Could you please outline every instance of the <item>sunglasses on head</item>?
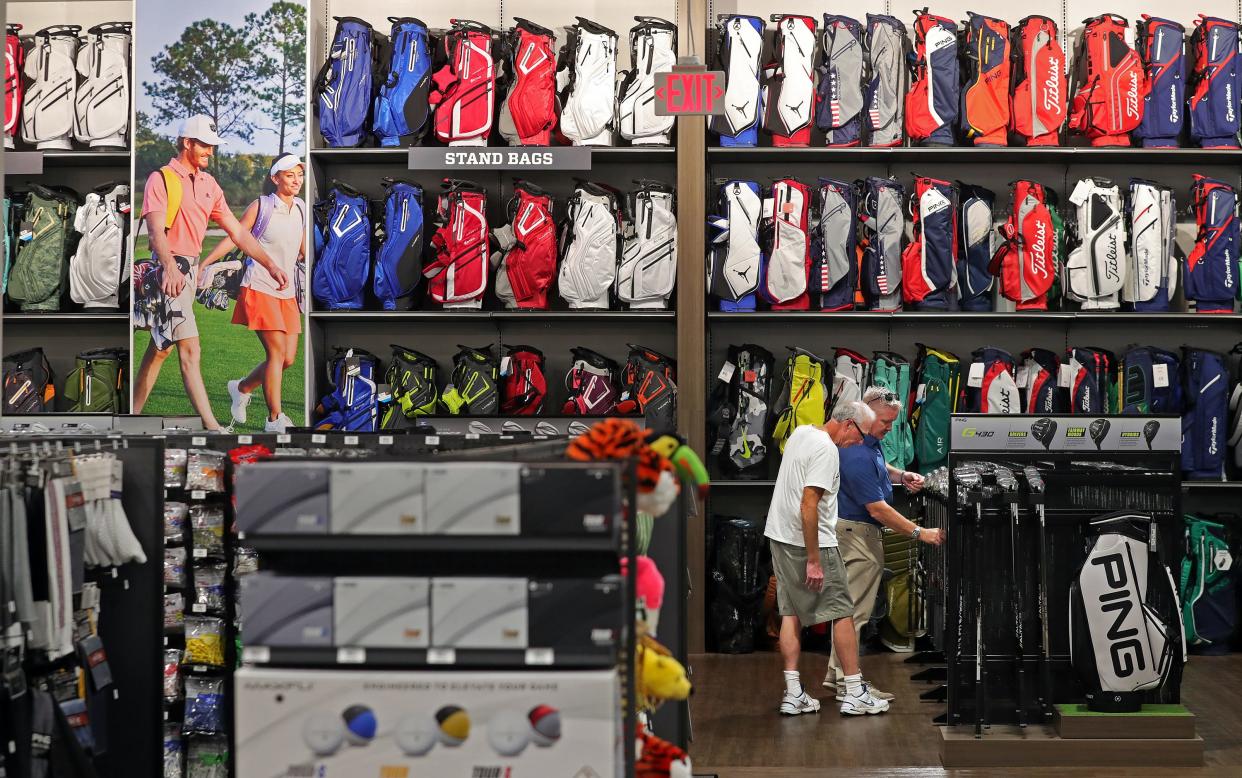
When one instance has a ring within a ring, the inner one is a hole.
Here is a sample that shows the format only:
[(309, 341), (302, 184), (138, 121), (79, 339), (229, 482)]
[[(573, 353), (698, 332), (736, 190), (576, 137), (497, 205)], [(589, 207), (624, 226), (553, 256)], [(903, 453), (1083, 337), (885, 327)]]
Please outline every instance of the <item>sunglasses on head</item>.
[(893, 391), (885, 391), (874, 398), (871, 402), (880, 401), (886, 404), (892, 404), (898, 401), (898, 396)]

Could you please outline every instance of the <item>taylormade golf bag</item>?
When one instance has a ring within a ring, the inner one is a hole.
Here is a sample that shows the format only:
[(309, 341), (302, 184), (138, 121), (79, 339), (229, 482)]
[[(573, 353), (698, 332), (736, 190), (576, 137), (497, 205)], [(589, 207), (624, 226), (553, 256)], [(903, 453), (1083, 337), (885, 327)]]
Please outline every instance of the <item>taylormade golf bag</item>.
[(677, 254), (675, 196), (672, 186), (657, 181), (638, 180), (639, 188), (627, 195), (628, 217), (624, 225), (622, 252), (616, 275), (616, 293), (618, 300), (629, 305), (630, 309), (664, 309), (676, 282)]
[(759, 243), (759, 229), (763, 206), (759, 185), (754, 181), (730, 180), (721, 183), (717, 197), (717, 214), (708, 218), (709, 233), (711, 237), (709, 263), (709, 292), (717, 298), (720, 311), (753, 311), (756, 307), (756, 293), (764, 267), (764, 260)]
[(1223, 480), (1225, 476), (1225, 462), (1228, 433), (1229, 376), (1223, 355), (1215, 352), (1183, 347), (1181, 367), (1183, 409), (1182, 424), (1182, 455), (1181, 462), (1184, 480)]
[(926, 474), (947, 463), (951, 415), (956, 411), (961, 384), (960, 361), (952, 353), (918, 344), (919, 351), (915, 363), (913, 385), (910, 406), (910, 421), (913, 431), (915, 461), (920, 472)]
[(1189, 42), (1194, 53), (1194, 66), (1189, 79), (1189, 109), (1191, 138), (1202, 147), (1238, 147), (1238, 134), (1242, 126), (1239, 117), (1239, 101), (1242, 97), (1242, 68), (1239, 64), (1239, 51), (1242, 28), (1235, 22), (1219, 18), (1199, 15)]
[(516, 16), (515, 26), (507, 35), (505, 62), (509, 87), (500, 109), (497, 129), (510, 145), (550, 145), (552, 129), (556, 126), (557, 114), (555, 73), (556, 67), (555, 32)]
[(1121, 359), (1119, 395), (1120, 413), (1127, 415), (1175, 415), (1180, 413), (1182, 408), (1181, 387), (1179, 368), (1180, 360), (1176, 353), (1153, 347), (1135, 347), (1126, 352)]
[(963, 396), (964, 404), (960, 411), (967, 413), (1006, 414), (1017, 414), (1023, 411), (1016, 374), (1016, 366), (1011, 354), (996, 347), (985, 347), (973, 351)]
[(87, 194), (83, 205), (76, 210), (73, 227), (81, 235), (75, 253), (69, 263), (69, 282), (71, 299), (87, 308), (119, 308), (119, 290), (129, 277), (130, 269), (126, 251), (130, 209), (130, 186), (122, 183), (107, 183)]
[(909, 91), (905, 96), (905, 118), (906, 130), (911, 140), (930, 146), (952, 146), (954, 141), (954, 132), (959, 109), (961, 84), (958, 56), (958, 26), (953, 20), (931, 14), (924, 10), (916, 11), (914, 52), (910, 61), (911, 83)]
[(28, 80), (22, 108), (22, 134), (24, 140), (42, 150), (67, 150), (71, 148), (71, 138), (74, 130), (77, 83), (76, 61), (81, 27), (77, 25), (57, 25), (42, 29), (33, 36), (34, 44), (25, 61), (25, 75)]
[(825, 13), (822, 36), (822, 51), (820, 63), (818, 68), (819, 80), (817, 95), (816, 126), (825, 133), (825, 141), (828, 146), (856, 146), (861, 142), (862, 129), (863, 93), (865, 80), (863, 40), (863, 29), (861, 23), (850, 17)]
[(677, 59), (677, 26), (671, 22), (656, 17), (636, 16), (637, 25), (631, 29), (629, 36), (632, 69), (626, 72), (618, 87), (617, 122), (621, 137), (630, 140), (633, 145), (668, 145), (674, 124), (675, 116), (656, 116), (655, 73), (672, 71)]
[(1229, 399), (1229, 408), (1232, 414), (1229, 430), (1228, 446), (1232, 449), (1234, 457), (1233, 462), (1236, 467), (1242, 468), (1242, 343), (1238, 343), (1228, 354), (1229, 366), (1232, 382), (1232, 392)]
[(378, 362), (373, 354), (361, 349), (337, 349), (328, 364), (329, 393), (322, 398), (316, 411), (316, 429), (371, 432), (376, 430), (378, 406), (376, 378), (379, 371)]
[(782, 453), (789, 437), (797, 427), (807, 424), (822, 425), (825, 421), (825, 413), (831, 376), (830, 369), (823, 360), (809, 351), (799, 348), (790, 348), (791, 354), (784, 363), (781, 386), (776, 395), (773, 404), (774, 421), (772, 436), (773, 441)]
[(1236, 570), (1229, 542), (1229, 533), (1224, 524), (1187, 514), (1184, 518), (1185, 526), (1186, 552), (1181, 565), (1179, 593), (1182, 610), (1182, 621), (1187, 644), (1207, 653), (1220, 653), (1228, 651), (1228, 645), (1236, 630), (1238, 613)]
[(495, 416), (499, 408), (499, 364), (490, 346), (479, 348), (459, 345), (459, 351), (454, 357), (454, 367), (449, 383), (440, 394), (441, 409), (452, 415)]
[(316, 205), (317, 216), (325, 216), (321, 229), (324, 240), (323, 246), (317, 253), (313, 269), (312, 292), (316, 301), (328, 310), (360, 310), (363, 306), (364, 292), (371, 270), (371, 228), (368, 199), (356, 190), (340, 182), (334, 182), (325, 201)]
[(1112, 352), (1101, 349), (1088, 347), (1071, 347), (1067, 352), (1067, 369), (1063, 367), (1060, 382), (1068, 394), (1070, 414), (1101, 415), (1115, 413), (1119, 410), (1115, 386), (1117, 363), (1116, 357)]
[(917, 310), (948, 310), (954, 307), (954, 291), (958, 282), (956, 261), (957, 217), (958, 191), (951, 182), (920, 176), (915, 178), (915, 187), (910, 208), (913, 220), (913, 240), (902, 252), (902, 290), (904, 302)]
[(1066, 59), (1058, 39), (1058, 28), (1054, 21), (1044, 16), (1034, 15), (1023, 19), (1014, 27), (1013, 62), (1011, 76), (1013, 87), (1011, 128), (1019, 142), (1026, 146), (1059, 145), (1058, 133), (1066, 115)]
[(489, 272), (489, 231), (486, 215), (486, 189), (473, 182), (446, 178), (442, 183), (436, 210), (436, 229), (431, 241), (435, 257), (422, 271), (428, 282), (428, 291), (432, 300), (444, 304), (445, 308), (480, 308)]
[(1195, 311), (1202, 313), (1232, 313), (1233, 301), (1238, 291), (1238, 254), (1240, 243), (1236, 190), (1226, 182), (1195, 174), (1191, 192), (1191, 202), (1198, 230), (1195, 244), (1185, 263), (1184, 285), (1186, 298), (1195, 303)]
[(834, 351), (832, 378), (829, 397), (825, 410), (828, 417), (840, 403), (859, 401), (868, 383), (870, 372), (870, 360), (862, 354), (847, 348), (837, 347)]
[(576, 347), (571, 350), (574, 360), (565, 380), (568, 398), (561, 412), (567, 415), (601, 416), (613, 412), (618, 396), (617, 379), (620, 369), (616, 362), (592, 350), (582, 347)]
[(767, 431), (771, 414), (771, 398), (774, 363), (773, 355), (760, 345), (729, 346), (726, 367), (721, 373), (714, 406), (710, 411), (715, 435), (713, 453), (717, 455), (723, 469), (733, 475), (744, 476), (766, 472), (767, 446)]
[(1087, 137), (1093, 146), (1130, 146), (1129, 133), (1139, 126), (1148, 89), (1145, 70), (1139, 57), (1126, 40), (1128, 20), (1115, 14), (1106, 14), (1086, 20), (1078, 59), (1084, 60), (1085, 73), (1074, 73), (1075, 78), (1082, 78), (1073, 97), (1068, 124), (1071, 129)]
[(958, 207), (956, 251), (959, 306), (964, 311), (991, 311), (993, 307), (991, 291), (994, 277), (989, 269), (993, 254), (993, 213), (995, 196), (992, 191), (982, 187), (958, 183)]
[(405, 300), (404, 306), (408, 308), (408, 300), (413, 294), (422, 276), (422, 261), (424, 241), (423, 189), (416, 184), (384, 178), (382, 184), (386, 190), (381, 239), (377, 250), (374, 271), (373, 290), (384, 311), (397, 310), (398, 301)]
[(859, 285), (868, 310), (897, 310), (901, 308), (903, 278), (902, 241), (905, 233), (904, 216), (904, 188), (892, 179), (869, 177), (862, 184), (861, 204), (859, 211), (860, 233), (860, 270)]
[(506, 416), (525, 416), (542, 414), (547, 391), (547, 384), (544, 368), (544, 354), (535, 347), (516, 345), (507, 347), (502, 366), (500, 382), (500, 412)]
[(676, 419), (676, 363), (673, 359), (646, 347), (630, 344), (630, 353), (621, 373), (621, 394), (614, 411), (622, 415), (643, 415), (647, 428), (659, 432), (666, 432), (674, 430)]
[(1083, 310), (1115, 309), (1119, 307), (1118, 295), (1125, 281), (1125, 274), (1128, 264), (1123, 201), (1119, 186), (1105, 179), (1089, 178), (1079, 180), (1069, 200), (1076, 209), (1075, 227), (1079, 244), (1070, 251), (1066, 265), (1064, 291), (1069, 299), (1080, 302)]
[(25, 85), (23, 76), (25, 64), (25, 50), (20, 39), (22, 24), (8, 23), (6, 29), (5, 63), (4, 132), (4, 148), (13, 148), (15, 136), (19, 125), (25, 90)]
[(390, 54), (374, 105), (373, 130), (382, 147), (417, 146), (425, 133), (430, 112), (429, 97), (431, 85), (431, 41), (427, 25), (420, 20), (408, 17), (388, 17), (391, 23)]
[(485, 146), (493, 125), (496, 69), (492, 51), (492, 30), (479, 22), (453, 19), (451, 28), (443, 37), (444, 65), (431, 76), (432, 86), (428, 100), (434, 111), (433, 123), (437, 139), (450, 145)]
[(763, 105), (760, 77), (760, 62), (764, 41), (765, 22), (757, 16), (732, 15), (719, 17), (719, 59), (726, 76), (724, 100), (725, 110), (723, 114), (709, 117), (709, 126), (719, 137), (721, 146), (756, 146), (758, 142), (758, 131)]
[(897, 146), (901, 144), (904, 121), (904, 99), (907, 92), (906, 76), (907, 42), (905, 26), (896, 17), (868, 13), (865, 46), (869, 78), (864, 98), (869, 136), (868, 145), (875, 147)]
[(566, 219), (561, 228), (561, 262), (558, 279), (559, 293), (572, 309), (608, 309), (608, 293), (616, 278), (619, 255), (619, 236), (618, 199), (615, 190), (590, 182), (580, 182), (569, 200)]
[(362, 145), (369, 128), (369, 113), (372, 107), (373, 89), (373, 75), (378, 55), (377, 36), (369, 22), (355, 17), (333, 17), (337, 22), (327, 60), (318, 73), (314, 86), (316, 114), (318, 118), (320, 131), (328, 147), (349, 147)]
[(435, 414), (439, 407), (439, 366), (435, 359), (416, 350), (392, 344), (392, 358), (384, 375), (393, 401), (386, 406), (381, 421), (381, 429), (397, 429), (407, 426), (419, 417)]
[(507, 307), (526, 310), (543, 310), (547, 308), (547, 292), (556, 274), (557, 250), (556, 227), (553, 218), (553, 201), (550, 194), (531, 183), (515, 179), (513, 193), (507, 207), (508, 223), (492, 232), (500, 249), (492, 255), (492, 262), (496, 269), (496, 295)]
[(764, 129), (771, 133), (773, 145), (779, 147), (804, 147), (809, 145), (811, 125), (815, 109), (814, 57), (816, 45), (816, 20), (809, 16), (775, 14), (770, 18), (777, 26), (774, 42), (775, 61), (765, 66), (765, 108)]
[(849, 182), (820, 178), (818, 196), (818, 221), (814, 227), (811, 250), (813, 260), (810, 278), (810, 288), (813, 306), (826, 311), (853, 310), (857, 286), (858, 262), (856, 243), (857, 210), (854, 186)]
[(1021, 364), (1017, 367), (1016, 380), (1022, 400), (1022, 413), (1041, 415), (1061, 414), (1068, 412), (1067, 393), (1060, 391), (1059, 383), (1061, 362), (1059, 356), (1053, 351), (1037, 348), (1033, 348), (1021, 353)]
[(1017, 310), (1046, 310), (1048, 293), (1056, 274), (1057, 234), (1048, 200), (1048, 193), (1040, 183), (1020, 179), (1012, 185), (1012, 204), (1010, 217), (998, 228), (1004, 241), (993, 256), (989, 268), (990, 272), (1000, 280), (1000, 292), (1006, 298), (1016, 303)]
[(1176, 242), (1176, 205), (1172, 189), (1154, 182), (1131, 178), (1127, 207), (1129, 222), (1129, 264), (1124, 274), (1125, 281), (1121, 294), (1124, 309), (1136, 311), (1167, 311), (1178, 285), (1179, 251)]
[(1011, 59), (1010, 28), (1006, 21), (970, 12), (964, 25), (963, 58), (964, 74), (959, 121), (963, 136), (977, 146), (1006, 146), (1011, 114), (1010, 95)]
[(129, 80), (130, 49), (132, 24), (127, 22), (111, 22), (91, 27), (77, 55), (76, 68), (82, 79), (77, 89), (75, 104), (75, 138), (93, 147), (125, 147), (130, 115)]
[(766, 264), (763, 268), (761, 292), (774, 310), (805, 310), (809, 308), (808, 284), (811, 265), (809, 222), (811, 193), (807, 186), (792, 178), (782, 178), (772, 185), (771, 210), (766, 214), (765, 231), (769, 232), (770, 247)]
[(1184, 46), (1185, 28), (1177, 22), (1144, 14), (1136, 24), (1136, 48), (1143, 65), (1148, 87), (1143, 97), (1142, 119), (1133, 132), (1134, 138), (1141, 139), (1143, 147), (1162, 148), (1176, 148), (1184, 125), (1185, 109), (1185, 69)]
[(872, 361), (871, 383), (894, 392), (903, 406), (888, 434), (881, 441), (881, 448), (887, 463), (903, 470), (909, 467), (914, 459), (913, 433), (909, 418), (909, 408), (911, 392), (911, 366), (901, 355), (891, 352), (875, 352)]
[(560, 132), (575, 145), (611, 145), (614, 115), (614, 92), (616, 77), (616, 53), (618, 37), (614, 31), (582, 17), (576, 17), (577, 23), (569, 27), (568, 43), (561, 53), (561, 59), (556, 76), (561, 105)]

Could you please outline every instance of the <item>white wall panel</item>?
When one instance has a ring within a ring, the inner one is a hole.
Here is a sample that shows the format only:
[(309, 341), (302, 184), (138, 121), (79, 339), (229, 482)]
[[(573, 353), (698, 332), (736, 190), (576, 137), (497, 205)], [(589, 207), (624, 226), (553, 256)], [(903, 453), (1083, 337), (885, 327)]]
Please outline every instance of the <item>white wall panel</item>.
[(5, 14), (6, 22), (23, 24), (22, 35), (31, 35), (44, 27), (67, 24), (80, 25), (84, 31), (90, 27), (104, 22), (133, 21), (134, 16), (133, 3), (126, 0), (93, 0), (85, 2), (6, 2)]

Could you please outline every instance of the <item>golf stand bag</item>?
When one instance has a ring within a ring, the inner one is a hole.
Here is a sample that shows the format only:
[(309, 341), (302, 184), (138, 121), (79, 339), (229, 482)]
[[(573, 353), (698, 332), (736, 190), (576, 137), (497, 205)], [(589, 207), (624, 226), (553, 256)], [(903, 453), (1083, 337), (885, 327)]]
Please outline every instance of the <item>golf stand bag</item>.
[(568, 398), (562, 410), (564, 415), (602, 416), (610, 413), (614, 410), (619, 394), (617, 386), (620, 369), (616, 362), (603, 355), (584, 347), (571, 348), (573, 363), (565, 379)]
[(69, 263), (69, 286), (71, 299), (87, 308), (117, 308), (120, 304), (119, 298), (120, 290), (129, 277), (130, 269), (127, 253), (130, 206), (130, 186), (124, 183), (108, 183), (99, 187), (87, 195), (83, 205), (77, 209), (73, 224), (74, 230), (81, 235), (75, 253)]
[(1092, 347), (1071, 347), (1067, 352), (1059, 382), (1068, 395), (1069, 413), (1077, 415), (1100, 415), (1116, 413), (1120, 410), (1120, 403), (1116, 393), (1116, 374), (1118, 362), (1114, 352)]
[(865, 45), (869, 78), (864, 95), (867, 128), (869, 132), (868, 145), (875, 147), (888, 147), (901, 145), (904, 123), (904, 104), (907, 91), (906, 76), (906, 61), (908, 46), (905, 26), (897, 19), (888, 15), (867, 14)]
[(1136, 47), (1144, 69), (1148, 88), (1143, 97), (1142, 119), (1133, 132), (1134, 138), (1141, 139), (1143, 147), (1156, 148), (1176, 148), (1185, 122), (1185, 84), (1186, 72), (1184, 52), (1185, 27), (1176, 22), (1143, 14), (1136, 24)]
[(1068, 124), (1070, 128), (1088, 138), (1093, 146), (1130, 146), (1129, 133), (1139, 126), (1143, 113), (1145, 96), (1148, 92), (1145, 69), (1139, 56), (1126, 41), (1127, 20), (1117, 15), (1107, 14), (1087, 20), (1078, 59), (1083, 60), (1084, 73), (1074, 73), (1073, 77), (1082, 79), (1073, 97)]
[(924, 10), (916, 12), (914, 50), (910, 65), (911, 81), (909, 92), (905, 95), (905, 121), (907, 133), (911, 140), (926, 146), (953, 146), (960, 101), (961, 80), (959, 73), (958, 42), (958, 26), (953, 20), (931, 14)]
[(581, 17), (576, 17), (577, 24), (570, 26), (568, 42), (561, 52), (556, 78), (561, 104), (560, 133), (575, 145), (608, 146), (613, 143), (617, 35), (613, 30)]
[(709, 411), (714, 437), (712, 453), (717, 456), (723, 470), (735, 476), (746, 478), (758, 478), (767, 472), (768, 437), (767, 431), (771, 417), (771, 399), (774, 363), (773, 355), (761, 346), (746, 344), (738, 346), (730, 346), (725, 367), (721, 372)]
[(718, 59), (726, 76), (724, 99), (725, 109), (723, 114), (709, 117), (709, 128), (719, 136), (721, 146), (757, 146), (759, 126), (763, 108), (760, 74), (765, 24), (760, 17), (737, 15), (721, 15), (717, 23), (719, 38)]
[(764, 102), (766, 107), (764, 127), (772, 136), (773, 147), (804, 147), (809, 145), (811, 126), (815, 113), (814, 53), (816, 48), (816, 25), (813, 17), (792, 15), (772, 15), (772, 21), (777, 24), (775, 43), (775, 61), (764, 68), (767, 79)]
[(763, 203), (758, 183), (744, 180), (728, 180), (720, 184), (717, 199), (717, 213), (707, 219), (710, 232), (709, 292), (717, 298), (720, 311), (752, 311), (756, 309), (756, 294), (764, 267), (764, 260), (759, 241), (759, 228), (762, 217)]
[(435, 359), (416, 350), (393, 344), (391, 360), (386, 371), (385, 378), (391, 400), (385, 407), (380, 420), (381, 429), (397, 429), (412, 425), (417, 417), (433, 415), (438, 411), (440, 395), (439, 382), (439, 366)]
[(1046, 349), (1032, 348), (1022, 353), (1015, 377), (1022, 400), (1022, 413), (1047, 415), (1054, 414), (1063, 414), (1068, 412), (1068, 398), (1059, 385), (1061, 361), (1057, 353)]
[(637, 25), (632, 28), (629, 34), (632, 69), (626, 72), (618, 87), (617, 124), (621, 137), (631, 141), (632, 145), (666, 145), (670, 142), (675, 116), (656, 116), (655, 73), (672, 71), (677, 59), (677, 27), (671, 22), (655, 17), (636, 16)]
[(766, 544), (762, 525), (750, 519), (716, 516), (714, 521), (713, 552), (708, 612), (709, 629), (715, 644), (715, 650), (724, 653), (750, 653), (754, 651), (755, 634), (760, 627), (761, 609), (769, 580), (768, 565), (764, 565)]
[(1204, 148), (1215, 147), (1238, 148), (1238, 132), (1242, 127), (1242, 120), (1239, 116), (1239, 100), (1242, 95), (1242, 66), (1239, 62), (1239, 51), (1242, 26), (1233, 21), (1199, 15), (1190, 39), (1190, 45), (1194, 54), (1194, 67), (1188, 82), (1189, 96), (1188, 105), (1191, 139)]
[(407, 17), (388, 17), (391, 23), (390, 54), (387, 69), (375, 99), (373, 115), (373, 130), (382, 147), (418, 144), (425, 133), (430, 112), (429, 96), (431, 85), (431, 40), (427, 26), (420, 20)]
[(993, 307), (992, 292), (994, 277), (989, 269), (994, 251), (993, 246), (995, 232), (993, 228), (994, 193), (982, 187), (959, 183), (957, 188), (958, 196), (957, 235), (954, 244), (957, 268), (956, 275), (958, 282), (958, 302), (962, 311), (991, 311)]
[(337, 22), (328, 57), (317, 75), (313, 86), (315, 112), (318, 119), (320, 131), (328, 147), (350, 147), (363, 145), (371, 126), (369, 121), (372, 107), (374, 69), (378, 56), (378, 36), (368, 22), (355, 17), (333, 17)]
[(451, 28), (443, 37), (444, 65), (431, 76), (432, 86), (428, 100), (434, 111), (433, 125), (437, 139), (452, 146), (485, 146), (494, 121), (496, 68), (492, 48), (493, 30), (478, 22), (453, 19)]
[(1229, 651), (1229, 642), (1236, 630), (1238, 614), (1236, 570), (1229, 542), (1228, 530), (1224, 524), (1194, 515), (1186, 515), (1184, 519), (1186, 547), (1179, 578), (1179, 594), (1182, 607), (1182, 619), (1187, 645), (1203, 653), (1223, 653)]
[(824, 13), (822, 36), (822, 58), (818, 69), (819, 77), (816, 112), (816, 126), (825, 133), (826, 145), (835, 147), (856, 146), (861, 142), (863, 101), (865, 77), (862, 25), (854, 18)]
[(577, 186), (568, 203), (566, 219), (562, 225), (560, 242), (561, 260), (558, 278), (558, 291), (571, 309), (607, 309), (609, 304), (608, 294), (615, 281), (620, 252), (619, 227), (619, 199), (616, 191), (603, 185), (582, 181)]
[(505, 356), (501, 363), (500, 378), (500, 411), (504, 416), (535, 415), (542, 413), (547, 393), (547, 382), (544, 367), (545, 362), (543, 353), (532, 346), (517, 345), (506, 347)]
[(547, 292), (556, 273), (557, 247), (556, 227), (553, 218), (553, 201), (551, 195), (533, 184), (519, 179), (514, 182), (513, 195), (507, 206), (509, 223), (492, 231), (500, 250), (492, 254), (492, 262), (496, 269), (496, 295), (509, 309), (542, 310), (547, 309)]
[(437, 227), (431, 242), (435, 257), (422, 271), (428, 282), (428, 292), (433, 301), (443, 304), (446, 309), (480, 309), (489, 273), (489, 232), (486, 215), (486, 191), (479, 185), (469, 181), (445, 179), (437, 201), (436, 218)]
[(1120, 188), (1106, 179), (1091, 178), (1079, 181), (1070, 197), (1070, 202), (1076, 209), (1075, 229), (1079, 244), (1070, 251), (1065, 267), (1064, 292), (1069, 299), (1080, 302), (1082, 310), (1103, 310), (1119, 308), (1118, 294), (1125, 283), (1128, 262), (1123, 200)]
[(813, 260), (810, 280), (811, 306), (827, 311), (852, 310), (855, 304), (858, 276), (858, 262), (856, 242), (857, 215), (856, 194), (851, 182), (820, 178), (817, 205), (818, 220), (814, 227), (811, 250)]
[(1005, 21), (970, 12), (965, 23), (962, 62), (965, 70), (961, 98), (961, 109), (958, 117), (963, 137), (977, 146), (1006, 146), (1011, 114), (1010, 97), (1011, 63), (1010, 27)]
[[(58, 25), (42, 29), (35, 34), (33, 47), (26, 56), (24, 72), (28, 82), (24, 95), (21, 114), (23, 139), (41, 150), (69, 150), (75, 127), (76, 115), (78, 36), (82, 27), (75, 25)], [(123, 111), (128, 117), (128, 103)]]
[(383, 207), (383, 221), (380, 227), (382, 238), (376, 252), (374, 267), (373, 292), (384, 311), (397, 310), (398, 301), (408, 301), (413, 295), (422, 276), (422, 260), (424, 241), (423, 189), (416, 184), (385, 178), (381, 183), (386, 191)]
[(901, 355), (891, 352), (876, 352), (873, 356), (870, 383), (893, 392), (903, 404), (902, 412), (898, 414), (889, 432), (881, 441), (881, 448), (887, 463), (901, 470), (909, 469), (914, 459), (913, 432), (909, 421), (908, 400), (911, 394), (911, 366)]
[(1129, 225), (1129, 264), (1124, 274), (1125, 281), (1121, 293), (1123, 308), (1135, 311), (1168, 311), (1178, 284), (1180, 251), (1176, 242), (1176, 202), (1171, 188), (1149, 181), (1131, 178), (1127, 206)]
[(555, 73), (556, 65), (555, 32), (517, 16), (514, 28), (509, 32), (505, 43), (506, 55), (503, 60), (509, 87), (500, 109), (497, 129), (510, 145), (550, 145), (552, 132), (556, 125), (557, 115)]
[(1239, 287), (1237, 253), (1241, 245), (1239, 230), (1237, 191), (1226, 182), (1195, 174), (1191, 192), (1191, 205), (1197, 227), (1197, 236), (1192, 250), (1185, 263), (1184, 289), (1187, 300), (1194, 302), (1196, 313), (1231, 313)]
[(1225, 476), (1225, 462), (1228, 435), (1226, 431), (1229, 420), (1229, 376), (1224, 355), (1212, 351), (1183, 347), (1181, 364), (1182, 424), (1182, 467), (1184, 480), (1223, 480)]
[(946, 464), (949, 451), (949, 431), (951, 416), (956, 411), (961, 385), (961, 367), (959, 359), (952, 353), (918, 344), (919, 351), (914, 366), (913, 387), (909, 404), (910, 422), (913, 432), (914, 458), (919, 472), (925, 474)]
[(769, 239), (766, 263), (763, 267), (761, 292), (773, 310), (807, 310), (810, 306), (808, 291), (811, 265), (810, 216), (811, 193), (809, 187), (792, 178), (783, 178), (773, 184), (771, 198), (765, 204), (766, 217), (764, 227)]
[(1013, 85), (1011, 119), (1011, 130), (1020, 144), (1029, 146), (1059, 145), (1059, 131), (1066, 117), (1066, 59), (1058, 39), (1058, 29), (1055, 21), (1043, 16), (1033, 15), (1020, 21), (1014, 28), (1013, 66), (1011, 76)]
[(773, 402), (774, 421), (772, 439), (782, 453), (789, 437), (797, 427), (807, 424), (822, 425), (825, 421), (825, 411), (831, 377), (827, 364), (815, 354), (800, 348), (791, 348), (791, 355), (786, 359), (783, 370), (783, 380)]
[(112, 22), (91, 27), (83, 44), (77, 53), (76, 67), (83, 80), (78, 87), (75, 102), (75, 137), (91, 147), (125, 147), (130, 117), (130, 49), (132, 24), (128, 22)]
[(1011, 214), (998, 230), (1004, 240), (993, 256), (988, 270), (1000, 281), (1000, 292), (1007, 299), (1015, 302), (1018, 310), (1046, 310), (1048, 292), (1051, 288), (1057, 271), (1057, 231), (1049, 201), (1049, 194), (1041, 184), (1032, 181), (1018, 180), (1013, 184)]
[(615, 288), (618, 299), (632, 309), (665, 309), (673, 290), (676, 279), (677, 253), (675, 195), (672, 187), (659, 181), (641, 180), (636, 182), (641, 187), (626, 197), (628, 215), (623, 230), (623, 247), (617, 271)]
[(1022, 407), (1014, 359), (1007, 351), (993, 347), (985, 347), (973, 351), (959, 411), (965, 413), (1002, 414), (1016, 414), (1022, 412)]
[[(860, 230), (859, 234), (860, 262), (859, 285), (867, 310), (899, 311), (903, 298), (903, 262), (902, 243), (905, 231), (904, 208), (905, 194), (902, 185), (889, 178), (868, 177), (862, 184), (859, 214)], [(951, 241), (951, 230), (948, 234)]]
[(4, 148), (14, 148), (14, 138), (20, 123), (20, 117), (23, 104), (25, 88), (24, 76), (25, 58), (25, 50), (20, 38), (22, 24), (8, 23), (6, 30), (5, 61), (4, 130)]
[(910, 211), (913, 216), (913, 239), (902, 252), (902, 291), (904, 303), (917, 310), (948, 310), (953, 307), (955, 287), (958, 283), (956, 257), (958, 202), (958, 191), (951, 182), (920, 176), (915, 178), (915, 190), (912, 195)]
[(449, 382), (439, 396), (442, 410), (452, 415), (491, 416), (497, 415), (500, 404), (499, 385), (499, 363), (490, 346), (479, 348), (459, 345), (459, 350), (454, 357), (454, 366)]
[(334, 181), (325, 200), (315, 204), (316, 226), (320, 241), (317, 245), (312, 281), (312, 294), (317, 302), (329, 310), (359, 310), (363, 307), (365, 287), (371, 272), (371, 240), (370, 203), (364, 195), (345, 184)]
[(328, 429), (357, 432), (375, 432), (377, 423), (378, 405), (377, 377), (379, 372), (378, 360), (371, 354), (361, 349), (337, 349), (328, 364), (329, 393), (322, 398), (316, 410), (316, 429)]

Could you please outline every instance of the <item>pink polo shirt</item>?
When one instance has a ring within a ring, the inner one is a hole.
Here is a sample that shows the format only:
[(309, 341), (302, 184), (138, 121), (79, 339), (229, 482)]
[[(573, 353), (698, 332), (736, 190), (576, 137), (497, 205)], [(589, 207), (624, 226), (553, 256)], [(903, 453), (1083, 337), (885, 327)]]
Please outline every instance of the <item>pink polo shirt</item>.
[[(200, 255), (209, 219), (218, 223), (222, 214), (228, 210), (222, 189), (213, 177), (205, 171), (195, 172), (188, 168), (176, 157), (167, 164), (180, 178), (182, 185), (182, 199), (177, 217), (166, 234), (173, 254), (197, 259)], [(147, 179), (144, 190), (142, 217), (154, 211), (166, 211), (168, 202), (166, 186), (161, 171), (157, 169)]]

